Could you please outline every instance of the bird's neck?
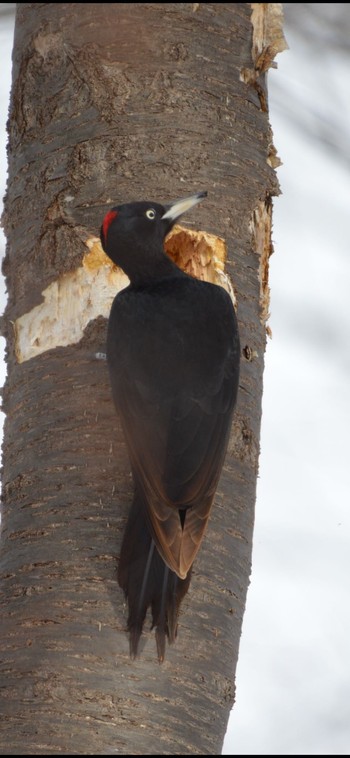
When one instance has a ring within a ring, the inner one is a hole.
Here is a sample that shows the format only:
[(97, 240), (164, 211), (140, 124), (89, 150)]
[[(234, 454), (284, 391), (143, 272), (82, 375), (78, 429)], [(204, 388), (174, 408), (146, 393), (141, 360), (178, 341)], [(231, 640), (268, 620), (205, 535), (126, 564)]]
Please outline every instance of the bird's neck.
[(147, 258), (143, 256), (141, 260), (133, 260), (128, 267), (129, 271), (125, 271), (130, 279), (130, 285), (138, 287), (147, 286), (172, 277), (180, 277), (185, 275), (178, 267), (163, 251), (161, 255)]

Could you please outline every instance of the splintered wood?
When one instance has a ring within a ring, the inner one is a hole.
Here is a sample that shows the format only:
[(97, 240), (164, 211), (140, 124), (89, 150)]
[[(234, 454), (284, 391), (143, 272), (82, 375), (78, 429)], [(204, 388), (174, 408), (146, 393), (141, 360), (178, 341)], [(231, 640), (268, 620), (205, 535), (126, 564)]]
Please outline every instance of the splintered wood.
[[(261, 322), (265, 324), (269, 317), (270, 294), (269, 281), (269, 259), (273, 251), (273, 247), (271, 239), (272, 215), (272, 202), (270, 197), (264, 201), (260, 201), (257, 207), (254, 211), (251, 223), (251, 229), (254, 248), (259, 256), (260, 261), (259, 270), (260, 292), (260, 314)], [(271, 329), (267, 325), (266, 330), (268, 335), (272, 336)]]
[(225, 241), (221, 238), (203, 231), (195, 231), (176, 225), (165, 240), (165, 250), (178, 266), (187, 273), (199, 279), (223, 286), (229, 293), (235, 306), (236, 300), (232, 284), (224, 269), (227, 257), (227, 251)]

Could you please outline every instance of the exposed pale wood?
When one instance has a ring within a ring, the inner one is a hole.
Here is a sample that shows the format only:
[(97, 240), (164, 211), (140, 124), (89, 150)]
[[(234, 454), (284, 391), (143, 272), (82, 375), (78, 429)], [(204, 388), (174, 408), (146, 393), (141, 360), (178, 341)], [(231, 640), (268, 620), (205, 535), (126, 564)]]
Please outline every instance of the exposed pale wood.
[[(260, 201), (253, 213), (251, 228), (254, 246), (259, 258), (260, 304), (261, 309), (260, 316), (262, 323), (266, 324), (270, 315), (269, 310), (270, 299), (269, 276), (269, 258), (273, 251), (271, 236), (272, 226), (272, 203), (270, 197), (264, 201)], [(271, 337), (271, 330), (267, 325), (267, 332)]]
[(276, 66), (274, 60), (277, 54), (289, 48), (283, 32), (283, 3), (251, 3), (252, 11), (251, 19), (253, 27), (253, 35), (252, 56), (256, 71), (265, 71), (272, 67)]

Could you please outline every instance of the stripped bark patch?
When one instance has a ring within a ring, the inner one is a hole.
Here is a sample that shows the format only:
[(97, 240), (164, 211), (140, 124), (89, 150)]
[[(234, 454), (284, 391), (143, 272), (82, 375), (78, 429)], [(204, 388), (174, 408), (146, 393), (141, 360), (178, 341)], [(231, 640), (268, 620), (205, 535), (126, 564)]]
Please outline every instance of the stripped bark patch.
[[(271, 240), (272, 216), (272, 202), (269, 196), (264, 201), (260, 201), (254, 211), (251, 222), (251, 230), (253, 238), (254, 249), (259, 256), (260, 261), (259, 268), (260, 296), (260, 320), (265, 325), (269, 317), (270, 294), (269, 281), (269, 259), (273, 251), (273, 246)], [(266, 326), (267, 335), (271, 336), (270, 326)]]
[(283, 33), (283, 3), (251, 3), (252, 11), (251, 21), (253, 26), (253, 31), (252, 54), (255, 70), (260, 71), (265, 71), (272, 67), (276, 67), (274, 59), (278, 53), (282, 52), (289, 48)]
[(79, 342), (88, 323), (100, 315), (107, 317), (114, 297), (119, 290), (127, 286), (128, 280), (121, 270), (114, 267), (102, 251), (98, 238), (90, 238), (86, 243), (91, 250), (83, 258), (82, 265), (74, 271), (64, 274), (57, 280), (51, 283), (43, 292), (43, 302), (18, 318), (15, 322), (16, 356), (19, 364), (55, 347), (71, 345)]
[[(240, 79), (251, 87), (252, 96), (250, 98), (263, 112), (268, 112), (266, 72), (271, 68), (278, 67), (274, 60), (277, 54), (288, 48), (283, 32), (283, 3), (251, 3), (251, 21), (253, 29), (252, 46), (251, 50), (253, 67), (242, 67), (240, 71)], [(276, 156), (272, 156), (270, 165), (274, 167), (280, 165)], [(278, 161), (274, 165), (273, 160)]]

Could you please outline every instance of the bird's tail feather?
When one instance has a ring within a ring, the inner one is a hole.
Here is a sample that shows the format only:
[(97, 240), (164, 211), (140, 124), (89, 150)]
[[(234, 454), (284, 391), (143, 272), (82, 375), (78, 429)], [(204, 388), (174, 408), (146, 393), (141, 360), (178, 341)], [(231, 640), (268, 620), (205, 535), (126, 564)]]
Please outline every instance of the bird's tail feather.
[(130, 654), (132, 658), (136, 658), (140, 638), (148, 607), (151, 606), (152, 616), (152, 626), (155, 630), (158, 658), (161, 663), (164, 659), (167, 637), (170, 644), (175, 641), (177, 633), (177, 624), (180, 605), (189, 588), (191, 570), (185, 579), (181, 579), (172, 571), (167, 566), (159, 554), (150, 533), (144, 512), (142, 501), (136, 495), (131, 508), (123, 540), (118, 570), (118, 581), (126, 596), (128, 603), (128, 626), (130, 646)]

